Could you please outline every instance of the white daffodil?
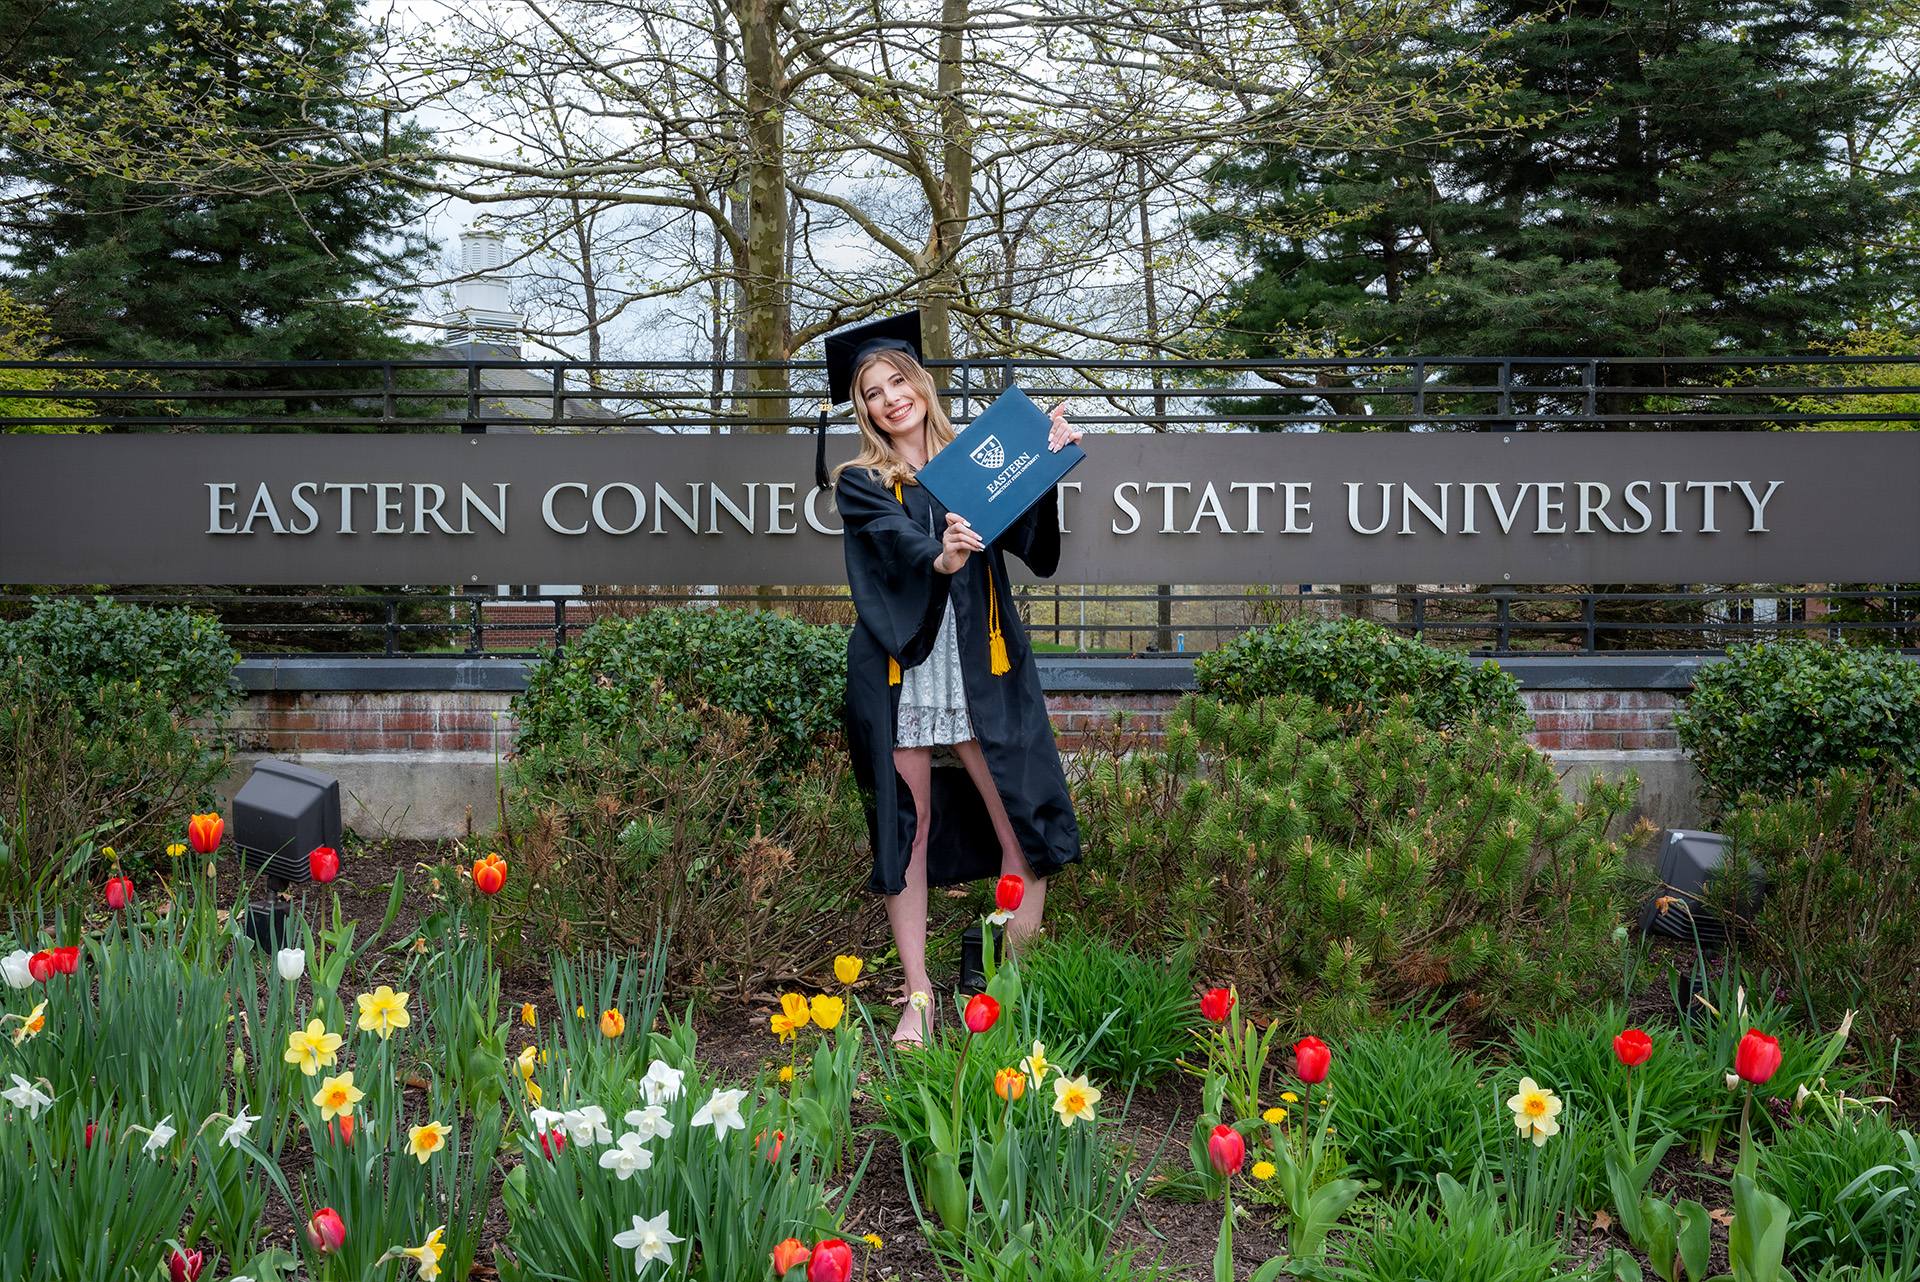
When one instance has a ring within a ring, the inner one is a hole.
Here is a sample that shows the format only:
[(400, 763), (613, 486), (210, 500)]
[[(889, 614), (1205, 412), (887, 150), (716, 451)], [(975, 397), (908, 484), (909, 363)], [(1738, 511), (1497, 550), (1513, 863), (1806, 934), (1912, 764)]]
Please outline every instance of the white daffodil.
[(718, 1090), (691, 1118), (690, 1125), (694, 1127), (713, 1126), (716, 1140), (722, 1139), (729, 1128), (745, 1131), (746, 1123), (739, 1109), (739, 1105), (748, 1095), (744, 1089)]
[(290, 982), (297, 981), (304, 974), (307, 960), (305, 950), (300, 948), (286, 948), (278, 951), (276, 955), (276, 965), (279, 976), (284, 980)]
[(617, 1248), (635, 1250), (635, 1269), (641, 1272), (650, 1261), (659, 1260), (670, 1270), (672, 1264), (671, 1244), (681, 1243), (684, 1239), (671, 1233), (668, 1227), (668, 1212), (663, 1212), (651, 1220), (646, 1220), (635, 1214), (632, 1218), (633, 1228), (614, 1236), (613, 1243)]
[(627, 1111), (623, 1120), (638, 1136), (642, 1143), (656, 1138), (670, 1138), (674, 1129), (673, 1123), (667, 1118), (665, 1108), (656, 1104), (644, 1108)]
[(929, 1009), (932, 1003), (930, 995), (923, 991), (915, 991), (910, 995), (909, 1004), (913, 1010), (924, 1012)]
[(1059, 1071), (1047, 1059), (1044, 1044), (1036, 1040), (1032, 1045), (1032, 1053), (1021, 1060), (1020, 1066), (1030, 1079), (1034, 1089), (1039, 1090), (1044, 1083), (1049, 1071)]
[(529, 1120), (536, 1134), (544, 1134), (558, 1126), (564, 1126), (565, 1116), (563, 1112), (537, 1107), (530, 1111)]
[(249, 1115), (243, 1107), (223, 1132), (220, 1142), (223, 1146), (236, 1146), (239, 1140), (248, 1138), (252, 1124), (261, 1119), (257, 1116)]
[(643, 1095), (649, 1105), (663, 1105), (677, 1099), (681, 1091), (685, 1075), (684, 1071), (671, 1068), (664, 1061), (656, 1059), (651, 1062), (640, 1084)]
[(176, 1128), (171, 1124), (171, 1114), (167, 1114), (149, 1133), (149, 1137), (143, 1147), (143, 1151), (153, 1155), (157, 1161), (161, 1153), (177, 1134)]
[(566, 1113), (562, 1119), (569, 1139), (576, 1143), (585, 1145), (606, 1144), (612, 1141), (613, 1136), (607, 1125), (607, 1117), (602, 1107), (589, 1105)]
[(0, 959), (0, 976), (9, 987), (16, 989), (23, 989), (31, 986), (35, 981), (30, 969), (30, 962), (32, 954), (24, 950), (16, 950)]
[(628, 1132), (620, 1137), (618, 1143), (608, 1148), (601, 1154), (598, 1164), (604, 1169), (612, 1170), (622, 1182), (627, 1181), (636, 1171), (649, 1169), (653, 1161), (653, 1154), (643, 1146), (645, 1140), (636, 1132)]
[(41, 1110), (51, 1105), (53, 1097), (41, 1091), (38, 1086), (17, 1074), (10, 1075), (15, 1086), (1, 1093), (0, 1097), (18, 1108), (25, 1109), (31, 1118), (36, 1118)]

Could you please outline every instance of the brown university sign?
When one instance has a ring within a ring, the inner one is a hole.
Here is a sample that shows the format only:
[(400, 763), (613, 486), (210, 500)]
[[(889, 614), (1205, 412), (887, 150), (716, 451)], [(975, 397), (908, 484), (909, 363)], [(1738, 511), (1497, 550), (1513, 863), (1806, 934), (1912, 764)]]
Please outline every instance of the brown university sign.
[[(1767, 583), (1920, 581), (1920, 432), (1107, 435), (1087, 437), (1088, 460), (1061, 486), (1065, 582), (1218, 584), (1315, 582), (1534, 583)], [(0, 436), (0, 581), (16, 583), (831, 583), (844, 579), (838, 520), (828, 496), (814, 491), (809, 436), (523, 435)], [(833, 436), (829, 455), (849, 456), (853, 438)]]

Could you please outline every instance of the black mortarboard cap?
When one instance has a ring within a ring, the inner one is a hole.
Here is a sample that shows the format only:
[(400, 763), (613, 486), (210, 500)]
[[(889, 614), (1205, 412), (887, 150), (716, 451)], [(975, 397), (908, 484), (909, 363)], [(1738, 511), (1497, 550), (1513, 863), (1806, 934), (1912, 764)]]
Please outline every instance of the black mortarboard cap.
[[(828, 403), (836, 405), (852, 400), (852, 376), (859, 363), (874, 351), (890, 349), (908, 352), (918, 361), (922, 359), (920, 314), (917, 309), (900, 315), (867, 322), (826, 336), (824, 342), (828, 381)], [(829, 487), (825, 461), (825, 442), (828, 413), (823, 406), (816, 428), (816, 484), (823, 489)]]

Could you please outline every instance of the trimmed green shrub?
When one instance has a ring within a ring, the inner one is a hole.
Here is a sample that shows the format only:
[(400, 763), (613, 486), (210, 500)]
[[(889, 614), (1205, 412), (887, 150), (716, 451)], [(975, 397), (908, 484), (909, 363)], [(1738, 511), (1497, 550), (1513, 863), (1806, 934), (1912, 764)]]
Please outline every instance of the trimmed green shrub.
[(1730, 647), (1725, 663), (1703, 666), (1694, 679), (1694, 690), (1674, 718), (1678, 737), (1702, 776), (1707, 803), (1726, 808), (1747, 792), (1776, 798), (1841, 766), (1878, 772), (1894, 769), (1920, 778), (1920, 665), (1882, 649), (1849, 649), (1800, 639)]
[(1363, 619), (1297, 621), (1248, 633), (1194, 662), (1200, 692), (1226, 703), (1247, 703), (1262, 698), (1302, 695), (1328, 707), (1376, 712), (1398, 697), (1408, 699), (1407, 715), (1436, 730), (1473, 718), (1522, 728), (1528, 724), (1517, 681), (1490, 661), (1475, 664), (1465, 656), (1438, 649)]
[(39, 600), (28, 618), (0, 625), (0, 901), (20, 903), (87, 874), (95, 850), (113, 845), (128, 868), (154, 856), (167, 841), (181, 839), (189, 811), (211, 805), (213, 784), (226, 770), (227, 752), (219, 721), (237, 700), (230, 675), (238, 658), (215, 623), (201, 616), (97, 601)]
[(531, 670), (527, 690), (514, 701), (521, 748), (552, 744), (586, 727), (610, 735), (636, 715), (657, 681), (688, 704), (699, 701), (755, 719), (776, 739), (780, 764), (797, 765), (818, 751), (824, 740), (839, 733), (843, 719), (846, 630), (837, 626), (808, 624), (770, 612), (686, 607), (653, 610), (632, 618), (605, 618)]
[(1621, 963), (1613, 932), (1625, 907), (1625, 851), (1607, 836), (1611, 823), (1631, 806), (1637, 786), (1593, 781), (1582, 800), (1563, 798), (1552, 764), (1512, 730), (1474, 721), (1440, 732), (1418, 720), (1408, 697), (1356, 722), (1301, 696), (1230, 707), (1189, 695), (1168, 717), (1159, 747), (1097, 736), (1071, 762), (1084, 860), (1049, 898), (1111, 937), (1196, 945), (1195, 969), (1207, 986), (1236, 983), (1243, 997), (1322, 1037), (1370, 1023), (1379, 1011), (1409, 999), (1457, 999), (1456, 1012), (1475, 1021), (1537, 1016), (1617, 983)]
[[(1027, 1001), (1040, 1001), (1042, 1037), (1049, 1044), (1076, 1044), (1088, 1047), (1082, 1064), (1101, 1079), (1130, 1087), (1152, 1083), (1173, 1070), (1182, 1054), (1192, 1051), (1190, 1034), (1197, 1015), (1189, 958), (1183, 949), (1170, 962), (1151, 960), (1125, 947), (1073, 927), (1037, 938), (1022, 954)], [(1104, 1021), (1106, 1030), (1093, 1040)]]
[[(1860, 1012), (1855, 1028), (1885, 1049), (1894, 1037), (1920, 1027), (1920, 789), (1898, 778), (1841, 768), (1770, 803), (1752, 794), (1726, 820), (1742, 860), (1753, 859), (1765, 875), (1767, 890), (1747, 945), (1753, 960), (1804, 991), (1797, 1002), (1832, 1028), (1848, 1009)], [(1728, 892), (1742, 883), (1735, 877), (1722, 879)]]

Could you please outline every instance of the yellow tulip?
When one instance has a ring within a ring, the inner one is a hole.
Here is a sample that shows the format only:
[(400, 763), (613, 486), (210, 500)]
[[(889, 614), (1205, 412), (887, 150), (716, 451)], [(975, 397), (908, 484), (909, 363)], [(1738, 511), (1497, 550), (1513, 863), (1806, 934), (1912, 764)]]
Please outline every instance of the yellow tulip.
[(836, 956), (834, 963), (834, 971), (837, 979), (843, 984), (850, 986), (857, 981), (865, 965), (861, 958), (849, 955)]
[(523, 1080), (530, 1081), (534, 1075), (536, 1063), (536, 1048), (528, 1044), (519, 1054), (516, 1061), (516, 1068)]
[(167, 856), (172, 859), (178, 859), (184, 856), (188, 848), (184, 843), (170, 843), (165, 849)]
[(537, 1028), (537, 1011), (533, 1004), (529, 1002), (522, 1005), (521, 1012), (521, 1018), (524, 1025), (530, 1028)]
[(770, 1025), (771, 1031), (778, 1035), (783, 1043), (793, 1039), (795, 1035), (795, 1027), (792, 1021), (783, 1013), (777, 1013), (770, 1016)]
[(385, 1040), (394, 1029), (409, 1026), (410, 1020), (406, 1007), (410, 993), (396, 993), (387, 985), (381, 985), (372, 994), (360, 994), (357, 999), (360, 1012), (358, 1027), (364, 1031), (374, 1031)]
[(845, 1010), (844, 1002), (841, 998), (827, 995), (816, 995), (811, 999), (810, 1014), (813, 1021), (824, 1030), (830, 1030), (836, 1027), (842, 1018)]
[(808, 1001), (803, 995), (796, 993), (782, 994), (780, 999), (783, 1012), (795, 1030), (806, 1027), (810, 1018)]

